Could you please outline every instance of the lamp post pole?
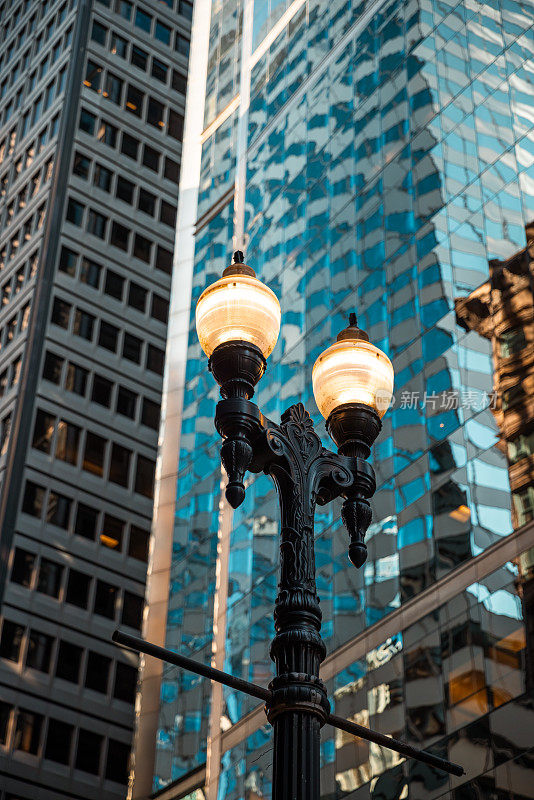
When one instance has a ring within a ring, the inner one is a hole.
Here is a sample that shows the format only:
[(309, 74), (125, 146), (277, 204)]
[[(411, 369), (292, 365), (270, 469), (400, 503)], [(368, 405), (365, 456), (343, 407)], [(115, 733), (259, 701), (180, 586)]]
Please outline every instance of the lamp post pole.
[(266, 705), (266, 714), (274, 730), (273, 800), (319, 800), (320, 730), (329, 717), (330, 709), (325, 687), (319, 676), (319, 669), (327, 651), (320, 634), (321, 612), (315, 584), (314, 517), (316, 502), (323, 505), (339, 496), (345, 497), (343, 514), (351, 536), (351, 553), (360, 566), (365, 559), (364, 535), (371, 517), (367, 499), (375, 489), (373, 469), (361, 458), (339, 455), (323, 448), (309, 415), (301, 404), (294, 405), (283, 414), (280, 426), (271, 422), (247, 398), (225, 398), (218, 403), (216, 414), (216, 427), (224, 438), (221, 456), (228, 475), (228, 494), (231, 502), (240, 497), (246, 459), (251, 472), (264, 472), (272, 477), (278, 492), (281, 518), (280, 547), (280, 579), (274, 612), (275, 634), (269, 653), (276, 666), (276, 676), (269, 686), (272, 694)]
[(118, 631), (114, 635), (114, 640), (262, 699), (274, 733), (273, 800), (320, 800), (320, 729), (326, 723), (456, 775), (463, 775), (462, 767), (331, 714), (326, 689), (318, 673), (327, 652), (320, 633), (322, 616), (315, 583), (314, 522), (316, 504), (324, 505), (339, 497), (343, 498), (342, 518), (349, 535), (348, 557), (357, 569), (365, 563), (367, 552), (364, 538), (371, 519), (369, 500), (376, 489), (374, 471), (366, 460), (381, 428), (381, 419), (391, 396), (394, 372), (387, 356), (371, 344), (351, 313), (348, 327), (338, 335), (337, 341), (316, 360), (312, 377), (317, 406), (327, 419), (326, 428), (339, 449), (337, 454), (324, 448), (305, 407), (300, 402), (283, 413), (280, 425), (266, 418), (251, 400), (277, 338), (280, 325), (280, 307), (274, 294), (257, 279), (238, 251), (221, 279), (204, 291), (197, 305), (197, 328), (202, 347), (209, 356), (209, 368), (220, 387), (221, 399), (216, 407), (215, 426), (222, 437), (221, 460), (228, 478), (225, 494), (234, 510), (245, 500), (245, 473), (264, 473), (273, 478), (280, 504), (280, 577), (274, 611), (275, 635), (269, 652), (277, 674), (266, 689)]

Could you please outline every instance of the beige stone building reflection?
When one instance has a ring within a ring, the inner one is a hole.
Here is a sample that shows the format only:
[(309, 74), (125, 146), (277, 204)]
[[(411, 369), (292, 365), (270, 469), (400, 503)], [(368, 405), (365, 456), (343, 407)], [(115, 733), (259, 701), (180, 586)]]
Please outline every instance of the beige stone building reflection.
[(510, 485), (513, 498), (512, 512), (515, 529), (534, 519), (534, 221), (526, 226), (527, 246), (506, 261), (492, 260), (489, 264), (490, 278), (466, 297), (456, 300), (456, 314), (458, 323), (467, 331), (475, 331), (491, 341), (493, 353), (495, 402), (493, 412), (501, 433), (501, 447), (508, 457)]
[[(465, 298), (458, 299), (455, 304), (457, 321), (466, 331), (475, 331), (492, 342), (495, 399), (493, 412), (501, 433), (500, 446), (508, 457), (510, 486), (512, 497), (512, 519), (515, 530), (534, 519), (534, 221), (526, 225), (527, 246), (505, 261), (493, 260), (489, 262), (490, 278)], [(527, 638), (527, 684), (534, 685), (534, 549), (533, 547), (518, 560), (519, 580)]]

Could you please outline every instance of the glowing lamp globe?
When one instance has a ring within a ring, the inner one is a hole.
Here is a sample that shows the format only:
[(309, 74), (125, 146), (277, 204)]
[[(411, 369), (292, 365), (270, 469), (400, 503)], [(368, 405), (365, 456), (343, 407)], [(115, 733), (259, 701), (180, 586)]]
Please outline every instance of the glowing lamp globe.
[(265, 359), (271, 354), (277, 342), (281, 321), (281, 311), (279, 302), (275, 294), (268, 287), (255, 277), (254, 271), (246, 265), (236, 264), (225, 270), (222, 278), (205, 289), (198, 301), (196, 308), (196, 327), (201, 347), (209, 358), (219, 345), (234, 341), (244, 341), (257, 347)]
[(275, 294), (255, 276), (254, 270), (243, 262), (243, 254), (238, 250), (234, 255), (234, 263), (224, 270), (222, 278), (204, 290), (196, 305), (196, 327), (200, 345), (209, 358), (210, 369), (220, 386), (222, 397), (252, 397), (255, 385), (264, 373), (267, 359), (275, 347), (279, 335), (281, 320), (280, 304)]
[(370, 451), (370, 446), (380, 431), (381, 425), (380, 421), (389, 406), (393, 392), (394, 372), (390, 359), (378, 348), (369, 342), (367, 334), (358, 328), (355, 315), (351, 313), (349, 326), (338, 335), (336, 342), (325, 350), (315, 362), (312, 373), (313, 392), (319, 411), (327, 420), (327, 429), (343, 454), (367, 457)]

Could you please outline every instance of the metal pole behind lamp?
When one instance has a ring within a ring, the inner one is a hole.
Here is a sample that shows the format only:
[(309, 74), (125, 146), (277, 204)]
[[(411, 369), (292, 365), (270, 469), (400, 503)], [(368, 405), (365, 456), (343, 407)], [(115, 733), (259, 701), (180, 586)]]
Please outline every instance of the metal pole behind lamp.
[(323, 505), (340, 496), (344, 498), (342, 517), (350, 536), (349, 557), (358, 569), (366, 560), (365, 534), (371, 519), (369, 500), (376, 488), (373, 469), (365, 460), (381, 427), (381, 419), (390, 402), (393, 385), (393, 367), (385, 354), (369, 342), (368, 335), (357, 327), (355, 314), (350, 317), (349, 326), (339, 334), (337, 341), (318, 357), (313, 369), (313, 390), (319, 410), (327, 419), (327, 430), (339, 448), (337, 454), (323, 448), (309, 415), (300, 402), (286, 410), (279, 425), (263, 416), (251, 398), (277, 340), (281, 318), (280, 307), (275, 295), (256, 278), (238, 251), (221, 279), (204, 291), (197, 304), (196, 319), (199, 340), (209, 359), (210, 370), (221, 387), (222, 400), (217, 404), (215, 426), (223, 438), (221, 458), (229, 479), (225, 494), (232, 507), (237, 508), (245, 497), (244, 477), (247, 471), (271, 475), (278, 491), (281, 517), (279, 589), (274, 612), (276, 634), (269, 653), (276, 666), (276, 676), (270, 684), (271, 698), (266, 704), (266, 713), (274, 729), (273, 800), (320, 800), (320, 729), (331, 713), (326, 691), (318, 672), (327, 651), (320, 635), (321, 613), (315, 585), (314, 516), (316, 503)]

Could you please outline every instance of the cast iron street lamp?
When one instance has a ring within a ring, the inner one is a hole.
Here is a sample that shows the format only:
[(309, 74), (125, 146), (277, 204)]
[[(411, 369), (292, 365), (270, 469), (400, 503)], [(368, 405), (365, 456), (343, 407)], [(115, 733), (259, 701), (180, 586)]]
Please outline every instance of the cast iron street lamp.
[(327, 723), (457, 775), (464, 774), (461, 767), (331, 714), (325, 687), (318, 674), (327, 651), (320, 634), (321, 614), (315, 583), (314, 516), (316, 504), (323, 505), (338, 497), (343, 497), (342, 518), (350, 537), (349, 558), (357, 569), (365, 563), (367, 552), (364, 538), (372, 516), (369, 501), (375, 490), (375, 475), (366, 459), (381, 428), (381, 419), (392, 397), (393, 367), (385, 354), (369, 342), (367, 334), (358, 328), (355, 315), (351, 313), (348, 327), (339, 334), (336, 341), (319, 356), (312, 371), (313, 392), (320, 411), (326, 419), (326, 429), (338, 448), (337, 454), (323, 448), (309, 415), (301, 403), (289, 407), (278, 424), (265, 417), (251, 400), (279, 334), (281, 313), (275, 294), (257, 279), (252, 268), (244, 264), (242, 252), (234, 253), (234, 263), (223, 272), (223, 277), (205, 290), (198, 301), (196, 312), (197, 333), (222, 397), (216, 408), (215, 425), (222, 438), (221, 459), (227, 475), (226, 498), (234, 509), (244, 501), (246, 471), (271, 475), (278, 491), (281, 517), (280, 550), (280, 579), (274, 612), (276, 634), (269, 650), (277, 672), (267, 690), (117, 631), (114, 640), (264, 699), (267, 717), (274, 729), (273, 800), (320, 800), (320, 728)]

